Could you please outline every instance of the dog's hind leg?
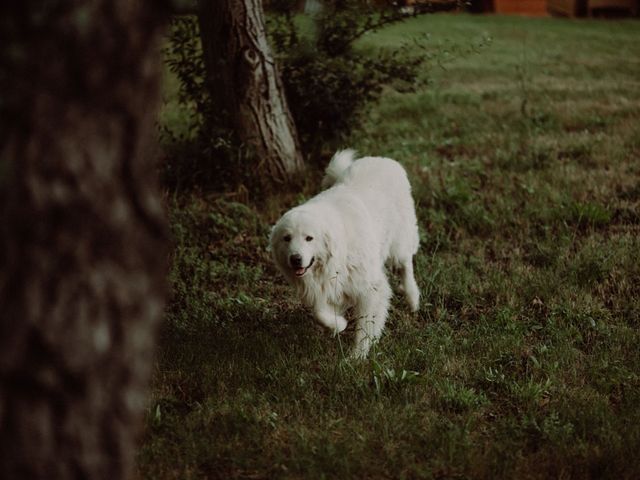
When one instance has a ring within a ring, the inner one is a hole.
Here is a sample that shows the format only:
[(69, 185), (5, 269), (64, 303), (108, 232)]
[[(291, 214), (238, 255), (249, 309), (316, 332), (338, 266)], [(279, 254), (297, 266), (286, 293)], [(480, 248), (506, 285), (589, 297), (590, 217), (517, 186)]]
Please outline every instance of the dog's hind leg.
[(391, 296), (391, 289), (385, 276), (383, 274), (381, 279), (371, 285), (358, 301), (356, 308), (357, 328), (356, 326), (355, 343), (351, 356), (355, 358), (361, 359), (366, 357), (372, 345), (378, 340), (382, 333), (386, 321), (389, 305), (389, 300)]
[(412, 256), (408, 258), (400, 262), (400, 269), (402, 277), (402, 289), (408, 304), (413, 312), (418, 311), (419, 307), (420, 294), (414, 275)]

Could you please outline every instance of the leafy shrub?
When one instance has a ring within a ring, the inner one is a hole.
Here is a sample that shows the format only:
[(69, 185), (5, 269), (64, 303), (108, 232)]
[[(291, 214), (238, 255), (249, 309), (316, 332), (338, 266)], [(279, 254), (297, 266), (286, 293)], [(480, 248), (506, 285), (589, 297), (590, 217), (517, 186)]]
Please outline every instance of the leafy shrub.
[(401, 89), (410, 89), (416, 85), (419, 68), (425, 57), (424, 51), (414, 45), (407, 44), (398, 49), (364, 53), (355, 48), (355, 42), (366, 33), (405, 19), (404, 15), (396, 8), (381, 9), (367, 6), (360, 2), (334, 0), (325, 3), (325, 9), (314, 17), (314, 28), (305, 32), (291, 15), (292, 8), (276, 9), (269, 18), (270, 34), (280, 68), (289, 104), (304, 149), (315, 158), (325, 144), (330, 146), (345, 139), (366, 104), (378, 98), (385, 86)]

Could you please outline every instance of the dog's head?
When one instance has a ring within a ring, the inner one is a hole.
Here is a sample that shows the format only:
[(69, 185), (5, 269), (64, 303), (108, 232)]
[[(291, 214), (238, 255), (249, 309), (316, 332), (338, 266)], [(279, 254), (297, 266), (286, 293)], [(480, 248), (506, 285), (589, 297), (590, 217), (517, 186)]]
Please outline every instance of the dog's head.
[(275, 263), (286, 276), (291, 279), (300, 279), (310, 274), (312, 270), (321, 264), (327, 249), (324, 240), (326, 236), (325, 230), (317, 217), (311, 212), (297, 208), (286, 213), (273, 227), (270, 238), (270, 247)]

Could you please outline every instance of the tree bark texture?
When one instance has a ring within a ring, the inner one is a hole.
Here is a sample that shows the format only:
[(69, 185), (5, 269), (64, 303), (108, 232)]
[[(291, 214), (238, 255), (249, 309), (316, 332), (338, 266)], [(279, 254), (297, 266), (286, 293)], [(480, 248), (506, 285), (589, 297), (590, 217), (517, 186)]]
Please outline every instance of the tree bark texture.
[(0, 479), (121, 479), (130, 475), (151, 370), (155, 331), (163, 311), (166, 230), (153, 157), (156, 106), (159, 98), (161, 7), (157, 2), (119, 0), (7, 1), (0, 5), (0, 222)]
[(252, 148), (252, 152), (258, 160), (255, 177), (269, 178), (272, 183), (287, 183), (305, 170), (296, 130), (286, 99), (283, 86), (267, 41), (261, 0), (200, 0), (199, 9), (200, 29), (209, 87), (215, 105), (222, 109), (224, 115), (231, 123), (239, 139)]

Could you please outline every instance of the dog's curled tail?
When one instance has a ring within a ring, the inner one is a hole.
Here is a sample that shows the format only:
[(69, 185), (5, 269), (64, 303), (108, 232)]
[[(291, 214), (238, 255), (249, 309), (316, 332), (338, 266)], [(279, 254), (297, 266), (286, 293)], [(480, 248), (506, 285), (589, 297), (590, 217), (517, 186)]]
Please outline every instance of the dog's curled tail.
[(356, 155), (356, 151), (352, 149), (345, 149), (336, 152), (330, 162), (325, 171), (325, 175), (322, 181), (322, 188), (329, 188), (342, 179), (344, 174), (354, 161)]

